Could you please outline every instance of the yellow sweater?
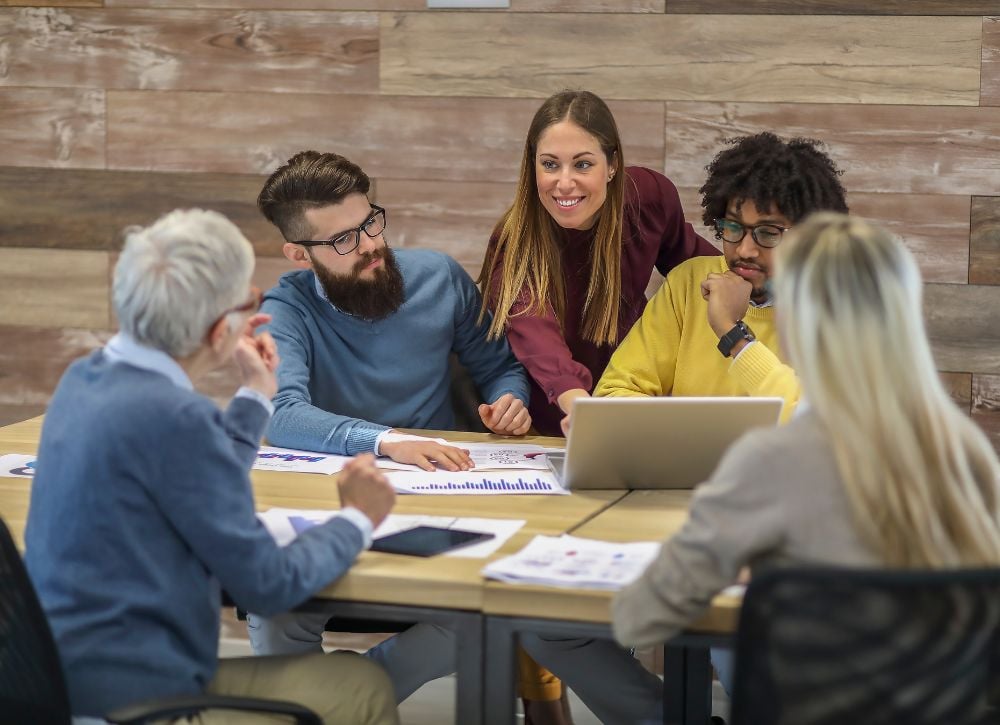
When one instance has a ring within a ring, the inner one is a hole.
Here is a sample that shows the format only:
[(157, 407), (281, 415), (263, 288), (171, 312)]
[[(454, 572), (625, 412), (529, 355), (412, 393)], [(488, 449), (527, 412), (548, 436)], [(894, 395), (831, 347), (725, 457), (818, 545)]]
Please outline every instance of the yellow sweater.
[(793, 370), (779, 359), (773, 306), (764, 308), (750, 306), (744, 318), (757, 337), (757, 342), (745, 347), (735, 360), (722, 357), (717, 348), (718, 338), (708, 324), (707, 301), (702, 297), (700, 285), (710, 272), (723, 272), (728, 269), (724, 257), (694, 257), (674, 268), (612, 357), (594, 392), (594, 396), (734, 396), (781, 397), (786, 401), (781, 420), (787, 420), (799, 398), (800, 386)]

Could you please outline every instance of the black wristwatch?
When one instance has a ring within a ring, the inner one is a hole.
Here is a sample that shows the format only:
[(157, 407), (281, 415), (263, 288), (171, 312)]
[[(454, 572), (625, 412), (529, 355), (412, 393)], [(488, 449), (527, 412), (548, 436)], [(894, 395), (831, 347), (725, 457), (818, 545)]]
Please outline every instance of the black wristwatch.
[(746, 340), (749, 342), (756, 340), (754, 333), (741, 319), (731, 329), (720, 338), (717, 347), (720, 352), (724, 357), (728, 358), (734, 346), (741, 340)]

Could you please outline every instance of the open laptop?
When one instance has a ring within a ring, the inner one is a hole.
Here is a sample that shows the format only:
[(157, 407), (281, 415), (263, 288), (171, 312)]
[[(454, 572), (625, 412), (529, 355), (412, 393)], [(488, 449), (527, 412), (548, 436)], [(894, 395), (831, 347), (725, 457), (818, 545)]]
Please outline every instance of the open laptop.
[(707, 479), (728, 447), (750, 428), (777, 425), (783, 403), (782, 398), (722, 397), (610, 397), (579, 399), (575, 402), (566, 453), (548, 456), (549, 466), (566, 489), (688, 489)]

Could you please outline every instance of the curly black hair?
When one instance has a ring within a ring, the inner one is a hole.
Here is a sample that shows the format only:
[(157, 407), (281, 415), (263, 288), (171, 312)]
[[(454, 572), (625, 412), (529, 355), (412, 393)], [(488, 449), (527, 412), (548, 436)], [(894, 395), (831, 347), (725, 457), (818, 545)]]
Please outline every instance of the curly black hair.
[(804, 138), (794, 138), (786, 142), (773, 133), (764, 132), (728, 140), (729, 147), (719, 152), (707, 167), (708, 179), (698, 192), (702, 195), (703, 222), (713, 228), (717, 218), (725, 218), (730, 200), (751, 201), (763, 212), (773, 206), (793, 223), (797, 223), (814, 211), (833, 211), (848, 213), (844, 189), (839, 179), (842, 173), (822, 149), (822, 142)]

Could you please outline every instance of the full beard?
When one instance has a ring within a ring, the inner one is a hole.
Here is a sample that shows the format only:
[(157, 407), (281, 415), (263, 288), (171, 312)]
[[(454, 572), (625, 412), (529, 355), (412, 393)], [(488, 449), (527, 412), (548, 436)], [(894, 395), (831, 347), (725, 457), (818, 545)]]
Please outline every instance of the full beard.
[[(405, 288), (403, 278), (391, 249), (386, 246), (362, 256), (349, 273), (344, 275), (333, 273), (313, 259), (313, 269), (330, 302), (336, 307), (347, 314), (371, 322), (379, 321), (396, 312), (402, 305), (405, 299)], [(375, 270), (371, 279), (361, 279), (360, 273), (376, 259), (383, 259), (383, 266)]]

